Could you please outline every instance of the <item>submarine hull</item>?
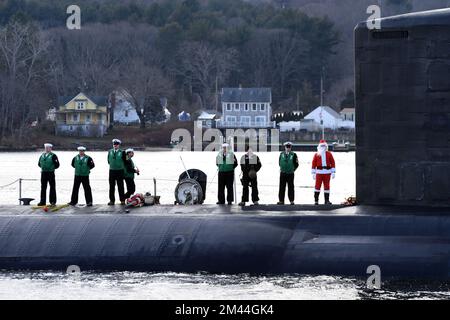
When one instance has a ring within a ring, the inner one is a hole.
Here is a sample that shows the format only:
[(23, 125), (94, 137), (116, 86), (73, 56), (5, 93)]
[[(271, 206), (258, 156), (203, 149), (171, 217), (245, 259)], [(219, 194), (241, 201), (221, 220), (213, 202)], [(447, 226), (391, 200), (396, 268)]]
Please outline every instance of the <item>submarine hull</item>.
[(113, 210), (105, 207), (83, 208), (69, 208), (58, 214), (39, 213), (3, 208), (0, 217), (0, 270), (65, 270), (70, 266), (77, 265), (81, 270), (112, 271), (121, 270), (229, 273), (304, 274), (367, 276), (367, 267), (374, 265), (379, 266), (383, 276), (449, 279), (450, 239), (450, 216), (445, 212), (399, 212), (400, 209), (372, 207), (332, 208), (326, 211), (316, 211), (305, 208), (274, 209), (261, 206), (253, 209), (243, 209), (231, 207), (199, 206), (187, 207), (164, 206), (139, 208), (126, 215), (118, 208)]

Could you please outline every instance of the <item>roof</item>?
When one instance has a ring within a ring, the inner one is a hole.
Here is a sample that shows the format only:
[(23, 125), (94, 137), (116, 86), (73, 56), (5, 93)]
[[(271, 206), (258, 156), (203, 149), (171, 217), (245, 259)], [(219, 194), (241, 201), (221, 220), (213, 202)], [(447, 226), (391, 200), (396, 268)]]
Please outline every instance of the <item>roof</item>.
[[(381, 23), (381, 29), (390, 28), (406, 28), (414, 26), (439, 25), (450, 25), (450, 9), (446, 9), (432, 10), (399, 15), (384, 18), (380, 19)], [(357, 28), (367, 28), (367, 22), (363, 21), (358, 24)]]
[(340, 116), (340, 114), (335, 111), (335, 110), (328, 106), (320, 106), (315, 109), (323, 108), (322, 110), (327, 112), (333, 116), (337, 118), (341, 117)]
[(214, 120), (216, 116), (216, 114), (211, 113), (204, 111), (202, 111), (200, 115), (199, 114), (198, 119), (209, 120)]
[(84, 95), (98, 106), (107, 106), (109, 101), (108, 96), (90, 96), (82, 92), (79, 93), (71, 96), (62, 96), (58, 97), (58, 106), (66, 105), (68, 103), (78, 95), (80, 94), (80, 93)]
[(178, 119), (183, 121), (187, 121), (190, 120), (191, 116), (189, 112), (188, 114), (187, 112), (183, 110), (183, 111), (178, 114)]
[(316, 108), (307, 115), (306, 114), (305, 118), (310, 118), (309, 116), (315, 112), (317, 111), (320, 112), (322, 111), (320, 110), (322, 107), (323, 112), (326, 112), (333, 116), (335, 118), (341, 118), (340, 114), (335, 111), (335, 110), (328, 106), (319, 106)]
[(271, 102), (271, 88), (223, 88), (221, 95), (221, 101), (224, 102)]
[(344, 108), (339, 112), (342, 113), (350, 113), (355, 112), (355, 108)]

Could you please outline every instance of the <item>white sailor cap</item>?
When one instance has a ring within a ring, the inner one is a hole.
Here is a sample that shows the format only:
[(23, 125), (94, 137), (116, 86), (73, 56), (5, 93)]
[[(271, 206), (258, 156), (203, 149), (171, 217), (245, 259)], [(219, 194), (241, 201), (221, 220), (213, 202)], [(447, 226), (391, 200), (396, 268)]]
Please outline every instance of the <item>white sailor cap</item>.
[(228, 147), (231, 146), (227, 143), (224, 143), (223, 142), (222, 147)]
[(286, 142), (282, 145), (287, 146), (292, 146), (293, 144), (293, 143), (289, 141), (287, 142)]
[(121, 144), (122, 142), (118, 139), (113, 139), (112, 142), (114, 144)]
[(53, 148), (53, 145), (49, 143), (45, 143), (44, 146), (44, 148), (50, 147), (48, 148)]
[(134, 152), (134, 149), (132, 148), (128, 148), (127, 150), (126, 148), (126, 153), (133, 152)]
[(80, 146), (76, 149), (79, 151), (86, 151), (86, 147), (82, 146)]

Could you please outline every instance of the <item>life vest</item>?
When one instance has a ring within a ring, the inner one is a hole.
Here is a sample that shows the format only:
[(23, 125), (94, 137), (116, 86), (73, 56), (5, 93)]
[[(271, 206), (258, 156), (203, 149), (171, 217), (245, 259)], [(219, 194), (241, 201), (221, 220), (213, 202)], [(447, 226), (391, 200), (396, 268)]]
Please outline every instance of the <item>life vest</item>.
[(290, 153), (283, 152), (280, 154), (279, 161), (280, 170), (282, 173), (291, 174), (295, 172), (295, 165), (294, 161), (295, 157), (295, 153), (291, 151)]
[(126, 165), (124, 171), (124, 176), (125, 178), (129, 178), (134, 179), (135, 175), (135, 167), (134, 163), (132, 159), (129, 159), (129, 160), (131, 163), (131, 167), (132, 171), (128, 171), (129, 168)]
[(88, 176), (90, 175), (90, 171), (89, 162), (90, 157), (86, 155), (82, 158), (78, 155), (74, 158), (75, 175), (78, 176)]
[(217, 154), (216, 162), (218, 165), (219, 172), (229, 172), (234, 171), (234, 153), (229, 151), (226, 155), (224, 160), (223, 153), (224, 152), (219, 152), (218, 156)]
[(43, 173), (44, 172), (54, 172), (56, 168), (54, 163), (53, 161), (53, 157), (54, 153), (50, 152), (51, 153), (43, 153), (40, 157), (39, 161), (39, 165)]
[(110, 169), (111, 170), (124, 170), (124, 162), (122, 156), (123, 158), (123, 153), (124, 151), (120, 149), (116, 150), (112, 149), (108, 152), (108, 161)]

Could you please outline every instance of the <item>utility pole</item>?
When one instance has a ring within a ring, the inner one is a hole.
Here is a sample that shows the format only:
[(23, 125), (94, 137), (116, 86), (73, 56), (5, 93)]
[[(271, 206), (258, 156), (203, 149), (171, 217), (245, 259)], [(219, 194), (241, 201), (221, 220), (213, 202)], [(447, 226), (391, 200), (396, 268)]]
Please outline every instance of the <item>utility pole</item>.
[(324, 103), (324, 99), (323, 92), (324, 94), (323, 81), (323, 74), (321, 74), (320, 87), (320, 103), (322, 107)]
[(218, 78), (216, 75), (215, 84), (215, 105), (216, 115), (218, 112)]
[(324, 96), (324, 67), (322, 67), (320, 85), (320, 100), (321, 110), (320, 115), (322, 130), (322, 138), (324, 141), (325, 137), (324, 127), (323, 116)]

